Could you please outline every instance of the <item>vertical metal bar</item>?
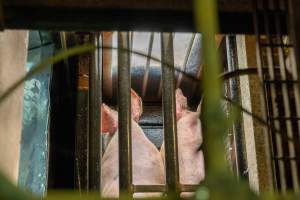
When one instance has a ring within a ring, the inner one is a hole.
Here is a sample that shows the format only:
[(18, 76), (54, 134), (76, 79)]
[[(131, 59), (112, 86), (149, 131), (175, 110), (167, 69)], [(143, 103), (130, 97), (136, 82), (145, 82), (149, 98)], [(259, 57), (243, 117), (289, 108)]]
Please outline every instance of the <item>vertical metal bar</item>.
[(196, 35), (194, 32), (191, 36), (191, 38), (187, 52), (187, 55), (186, 53), (184, 63), (181, 70), (183, 71), (179, 73), (176, 86), (177, 88), (180, 87), (181, 81), (182, 81), (183, 73), (184, 72), (186, 72), (186, 67), (191, 54), (192, 50), (195, 40)]
[[(295, 49), (291, 49), (292, 51), (290, 52), (289, 59), (287, 59), (287, 65), (290, 65), (291, 67), (291, 72), (292, 80), (297, 82), (295, 82), (294, 86), (293, 84), (293, 88), (295, 96), (296, 114), (295, 118), (296, 117), (299, 118), (300, 116), (300, 96), (299, 92), (300, 90), (299, 83), (299, 79), (297, 71), (297, 65), (294, 51), (293, 50)], [(300, 120), (297, 120), (298, 130), (298, 138), (300, 138)]]
[[(294, 52), (291, 54), (296, 54), (294, 55), (293, 56), (293, 60), (295, 63), (296, 71), (298, 79), (300, 76), (300, 11), (299, 13), (300, 7), (300, 0), (287, 0), (288, 4), (289, 19), (288, 26), (289, 24), (289, 29), (292, 42), (295, 46)], [(300, 93), (300, 86), (299, 89), (298, 93)]]
[[(100, 92), (100, 79), (101, 71), (99, 67), (100, 66), (96, 60), (98, 56), (98, 50), (90, 56), (89, 69), (89, 103), (88, 101), (89, 109), (89, 127), (88, 132), (89, 130), (88, 143), (88, 174), (89, 180), (88, 182), (89, 186), (88, 188), (93, 191), (100, 191), (100, 156), (101, 156), (100, 152), (101, 142), (100, 144), (101, 138), (99, 133), (100, 129), (100, 112), (99, 114), (100, 106), (99, 102)], [(90, 37), (90, 41), (96, 45), (96, 38), (93, 33)]]
[(130, 45), (130, 38), (128, 32), (119, 32), (118, 35), (118, 104), (119, 132), (119, 184), (120, 192), (128, 192), (130, 195), (132, 192), (132, 163), (131, 130), (131, 103), (130, 90), (131, 86), (130, 79), (130, 52), (123, 49), (129, 49)]
[(151, 32), (150, 35), (148, 51), (147, 63), (146, 63), (144, 76), (143, 79), (142, 96), (143, 97), (145, 97), (147, 88), (149, 75), (150, 65), (150, 59), (151, 61), (150, 57), (152, 56), (152, 52), (154, 39), (154, 32)]
[(100, 132), (101, 128), (101, 108), (103, 95), (102, 90), (102, 86), (103, 80), (102, 82), (103, 72), (103, 51), (101, 47), (103, 43), (103, 39), (102, 34), (97, 34), (97, 38), (96, 43), (97, 47), (96, 56), (96, 66), (98, 66), (99, 74), (99, 99), (99, 104), (98, 102), (99, 108), (99, 126), (98, 133), (100, 134), (99, 139), (99, 150), (98, 148), (99, 154), (99, 167), (98, 165), (99, 171), (99, 191), (101, 187), (101, 170), (102, 148), (102, 137)]
[[(290, 0), (288, 2), (284, 2), (288, 5), (285, 6), (289, 13), (287, 20), (288, 27), (290, 31), (290, 37), (295, 47), (290, 49), (289, 61), (291, 66), (291, 71), (292, 79), (298, 82), (294, 86), (295, 101), (297, 117), (300, 117), (300, 94), (299, 79), (300, 69), (299, 65), (300, 65), (299, 59), (300, 57), (299, 56), (297, 60), (295, 55), (300, 53), (300, 38), (299, 40), (300, 34), (300, 28), (298, 28), (294, 26), (299, 26), (299, 22), (298, 24), (294, 24), (297, 19), (295, 18), (298, 13), (300, 12), (294, 13), (293, 8), (294, 10), (296, 8), (292, 6), (298, 5), (296, 6), (300, 7), (300, 1), (298, 0)], [(298, 121), (298, 137), (300, 137), (300, 121)]]
[[(272, 47), (266, 46), (267, 60), (267, 64), (269, 75), (270, 80), (275, 80), (274, 63), (274, 59), (272, 51)], [(269, 4), (264, 0), (263, 4), (263, 8), (264, 14), (263, 13), (264, 21), (264, 25), (266, 32), (266, 38), (267, 44), (271, 44), (272, 40), (269, 38), (271, 38), (270, 31), (270, 25), (269, 16), (267, 10), (268, 9), (266, 4)], [(287, 182), (285, 172), (285, 164), (283, 160), (278, 160), (279, 166), (279, 170), (281, 190), (284, 194), (287, 190)], [(276, 92), (276, 88), (274, 84), (271, 84), (270, 86), (271, 92), (270, 90), (271, 96), (271, 104), (273, 112), (273, 117), (279, 117), (278, 105), (277, 104), (276, 98), (277, 94)], [(276, 141), (277, 155), (278, 157), (284, 156), (283, 154), (283, 150), (282, 135), (280, 134), (276, 134), (275, 137)], [(276, 120), (273, 122), (276, 129), (276, 130), (280, 130), (281, 134), (282, 132), (279, 121)]]
[[(254, 11), (253, 16), (254, 20), (254, 26), (256, 38), (256, 47), (257, 67), (260, 80), (261, 84), (261, 94), (262, 92), (261, 99), (263, 119), (267, 120), (268, 110), (268, 106), (267, 99), (266, 95), (267, 95), (266, 89), (263, 80), (264, 82), (264, 67), (262, 59), (263, 59), (262, 52), (260, 44), (260, 35), (259, 22), (258, 9), (259, 5), (257, 0), (253, 0), (253, 7)], [(271, 156), (274, 156), (274, 148), (272, 143), (274, 139), (275, 135), (276, 134), (272, 134), (270, 129), (265, 127), (264, 128), (264, 134), (267, 139), (265, 141), (269, 142), (266, 146), (266, 148), (270, 147), (271, 148), (265, 150), (268, 154), (269, 160), (267, 160), (269, 166), (273, 166), (272, 172), (273, 176), (273, 185), (270, 187), (273, 188), (274, 182), (277, 183), (277, 178), (275, 174), (275, 163), (271, 161)], [(270, 122), (268, 119), (268, 127), (270, 127)]]
[(163, 105), (163, 114), (164, 132), (165, 152), (166, 166), (166, 170), (167, 190), (169, 194), (179, 194), (179, 173), (178, 158), (177, 135), (176, 116), (175, 93), (174, 65), (173, 46), (173, 38), (171, 33), (161, 33), (161, 49), (162, 71), (162, 91), (163, 99), (162, 97)]
[[(236, 167), (236, 171), (238, 178), (243, 178), (244, 175), (245, 177), (244, 171), (247, 171), (246, 170), (243, 151), (244, 147), (243, 143), (243, 139), (241, 123), (240, 122), (236, 122), (233, 126), (233, 137), (235, 149), (236, 161), (235, 160)], [(238, 69), (237, 51), (236, 36), (234, 36), (228, 35), (230, 36), (226, 36), (226, 48), (227, 54), (228, 70), (230, 71), (234, 71)], [(239, 83), (238, 79), (234, 78), (229, 80), (229, 86), (230, 90), (229, 93), (231, 97), (231, 99), (235, 102), (240, 102), (240, 96), (238, 91), (239, 89)]]
[[(284, 109), (285, 117), (290, 118), (291, 116), (291, 110), (288, 89), (287, 84), (281, 82), (282, 86), (283, 104)], [(279, 62), (280, 72), (280, 76), (283, 81), (287, 80), (286, 67), (284, 52), (283, 48), (281, 45), (278, 49)], [(296, 160), (290, 160), (292, 179), (294, 191), (297, 192), (299, 191), (299, 181), (298, 177), (297, 164)], [(282, 33), (280, 27), (280, 18), (276, 12), (275, 17), (275, 24), (277, 37), (279, 38), (279, 39), (278, 43), (283, 44)], [(290, 138), (294, 138), (293, 131), (292, 123), (291, 120), (286, 120), (287, 132), (287, 136)], [(296, 156), (294, 141), (289, 140), (288, 142), (289, 156), (294, 157)], [(279, 10), (279, 4), (277, 9)]]

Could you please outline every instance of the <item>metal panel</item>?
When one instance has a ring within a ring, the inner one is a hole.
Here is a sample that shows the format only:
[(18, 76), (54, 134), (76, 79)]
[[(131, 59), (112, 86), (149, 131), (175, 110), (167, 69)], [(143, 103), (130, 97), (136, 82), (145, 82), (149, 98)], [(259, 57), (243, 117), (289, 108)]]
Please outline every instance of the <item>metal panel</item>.
[(130, 53), (124, 49), (129, 49), (129, 32), (119, 32), (118, 35), (118, 103), (119, 135), (119, 184), (120, 192), (128, 192), (130, 195), (132, 192), (132, 155), (131, 132), (131, 103), (130, 90), (131, 86), (130, 81)]
[(168, 193), (179, 193), (179, 172), (178, 159), (177, 136), (176, 116), (175, 95), (175, 91), (174, 68), (173, 45), (173, 33), (162, 33), (161, 38), (162, 75), (163, 114), (164, 132), (165, 151), (166, 167), (166, 173), (167, 189)]

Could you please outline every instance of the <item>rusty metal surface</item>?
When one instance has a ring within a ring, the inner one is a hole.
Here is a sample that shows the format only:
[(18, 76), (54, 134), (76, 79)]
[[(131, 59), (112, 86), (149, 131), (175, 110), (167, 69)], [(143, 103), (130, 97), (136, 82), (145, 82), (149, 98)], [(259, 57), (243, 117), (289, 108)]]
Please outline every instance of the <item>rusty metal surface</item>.
[[(101, 156), (101, 135), (99, 134), (100, 128), (100, 118), (101, 108), (99, 103), (101, 103), (101, 71), (102, 71), (99, 64), (98, 59), (100, 59), (99, 55), (99, 51), (96, 51), (90, 55), (89, 70), (89, 97), (88, 101), (89, 111), (88, 109), (89, 115), (89, 126), (88, 130), (89, 134), (88, 139), (88, 174), (89, 180), (88, 184), (89, 184), (88, 188), (92, 191), (100, 191), (100, 180), (101, 174), (100, 170)], [(90, 42), (93, 43), (98, 44), (99, 39), (96, 35), (92, 34), (90, 36)]]
[(162, 93), (163, 113), (164, 135), (165, 152), (166, 176), (167, 189), (168, 193), (179, 193), (179, 168), (178, 159), (177, 136), (176, 116), (175, 95), (175, 90), (174, 69), (173, 64), (174, 66), (173, 43), (173, 33), (161, 33), (161, 56), (163, 64), (162, 67)]
[[(133, 191), (137, 193), (140, 192), (167, 192), (167, 188), (166, 185), (133, 185)], [(182, 192), (195, 192), (199, 186), (200, 185), (186, 185), (180, 184), (179, 187), (179, 191)]]
[(130, 195), (132, 192), (132, 154), (131, 131), (131, 113), (130, 80), (130, 56), (129, 52), (124, 51), (121, 49), (129, 49), (129, 32), (118, 32), (118, 43), (119, 47), (118, 54), (118, 108), (119, 130), (119, 138), (123, 138), (119, 140), (119, 185), (120, 191), (128, 192)]
[(79, 90), (77, 94), (77, 111), (76, 115), (75, 148), (75, 181), (74, 179), (75, 184), (75, 188), (80, 192), (87, 192), (88, 190), (88, 179), (89, 181), (88, 174), (88, 164), (87, 160), (88, 152), (88, 144), (87, 140), (88, 136), (88, 91), (86, 90)]

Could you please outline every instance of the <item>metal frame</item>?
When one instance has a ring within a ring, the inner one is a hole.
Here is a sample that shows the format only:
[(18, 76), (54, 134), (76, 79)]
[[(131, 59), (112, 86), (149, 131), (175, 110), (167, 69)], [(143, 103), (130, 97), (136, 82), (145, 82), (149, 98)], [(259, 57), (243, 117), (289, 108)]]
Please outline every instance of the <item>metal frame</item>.
[[(276, 188), (285, 194), (289, 189), (293, 189), (296, 193), (299, 189), (299, 164), (300, 160), (297, 158), (295, 153), (300, 151), (296, 144), (299, 136), (300, 127), (299, 120), (292, 120), (298, 118), (300, 114), (300, 106), (297, 70), (294, 62), (290, 62), (292, 72), (288, 72), (286, 60), (293, 58), (293, 45), (284, 43), (283, 38), (287, 36), (281, 28), (283, 23), (288, 21), (287, 15), (288, 11), (288, 3), (280, 1), (268, 1), (266, 0), (260, 1), (255, 0), (254, 3), (255, 14), (254, 12), (254, 19), (256, 31), (258, 59), (258, 71), (260, 76), (264, 97), (264, 104), (263, 109), (266, 113), (265, 116), (268, 121), (270, 127), (268, 131), (270, 137), (272, 161), (274, 169), (274, 183)], [(289, 50), (291, 57), (287, 57), (285, 50)], [(285, 120), (279, 120), (281, 116), (284, 116)], [(284, 15), (285, 20), (281, 21)], [(290, 106), (294, 104), (294, 109)], [(276, 133), (277, 129), (281, 132)], [(261, 30), (262, 26), (265, 30)], [(292, 159), (285, 159), (287, 158), (294, 158)]]
[[(89, 63), (89, 92), (88, 105), (89, 109), (88, 111), (89, 115), (88, 144), (88, 188), (94, 191), (100, 191), (101, 173), (100, 167), (101, 161), (101, 151), (102, 147), (101, 136), (98, 131), (101, 130), (100, 115), (101, 111), (102, 91), (101, 93), (102, 88), (101, 83), (102, 85), (102, 79), (101, 81), (102, 73), (101, 62), (100, 49), (98, 48), (95, 52), (90, 58), (91, 60)], [(93, 35), (90, 37), (92, 43), (95, 43), (95, 45), (99, 46), (99, 36)]]
[[(271, 4), (266, 0), (256, 0), (254, 18), (252, 18), (252, 9), (229, 9), (219, 8), (221, 32), (226, 33), (256, 33), (258, 45), (258, 72), (260, 76), (265, 96), (264, 105), (265, 118), (269, 124), (270, 141), (273, 145), (271, 153), (274, 165), (274, 177), (278, 188), (283, 192), (292, 187), (296, 192), (299, 187), (299, 176), (297, 166), (299, 159), (295, 154), (299, 147), (295, 145), (295, 138), (300, 136), (300, 102), (298, 80), (299, 71), (296, 67), (296, 60), (293, 56), (294, 44), (284, 44), (283, 37), (288, 32), (287, 27), (283, 22), (287, 17), (287, 10), (296, 12), (291, 7), (296, 1), (289, 0), (289, 4), (281, 0), (270, 1), (276, 4)], [(96, 0), (80, 1), (73, 1), (3, 0), (3, 7), (6, 14), (0, 13), (0, 28), (13, 28), (81, 30), (147, 30), (172, 31), (176, 30), (195, 31), (192, 10), (192, 1), (177, 0), (173, 2), (169, 0), (150, 2), (146, 0), (140, 1), (130, 0), (118, 2), (105, 0), (100, 3)], [(120, 157), (120, 189), (131, 193), (135, 192), (162, 191), (169, 193), (184, 191), (191, 191), (197, 186), (180, 185), (179, 181), (175, 108), (174, 79), (173, 57), (172, 33), (162, 33), (161, 37), (162, 45), (162, 84), (165, 145), (166, 145), (167, 186), (142, 186), (132, 185), (130, 99), (130, 56), (128, 52), (124, 52), (122, 48), (130, 48), (129, 33), (119, 32), (118, 84), (119, 134), (121, 139), (119, 145), (119, 154), (127, 155)], [(100, 190), (100, 174), (101, 142), (98, 132), (100, 128), (100, 118), (99, 114), (101, 99), (101, 71), (99, 62), (90, 64), (89, 97), (88, 174), (89, 190)], [(291, 49), (292, 78), (289, 77), (286, 61), (285, 49)], [(293, 37), (297, 54), (299, 46), (296, 35), (298, 26), (293, 20), (290, 26), (294, 27)], [(289, 185), (286, 175), (290, 168), (293, 186)], [(276, 107), (278, 95), (283, 103), (283, 109)], [(296, 114), (292, 112), (291, 105), (295, 104)], [(289, 95), (290, 90), (294, 95), (294, 99)], [(297, 125), (298, 135), (293, 130)], [(289, 152), (284, 152), (284, 144)], [(254, 21), (255, 29), (251, 25)], [(280, 134), (275, 132), (280, 129)], [(147, 82), (147, 76), (143, 82)], [(271, 26), (272, 21), (276, 23)], [(276, 57), (274, 51), (278, 52)], [(99, 58), (99, 50), (97, 56)]]
[[(144, 0), (140, 1), (134, 0), (125, 0), (121, 1), (115, 0), (105, 0), (101, 1), (93, 0), (62, 1), (50, 0), (43, 1), (37, 0), (2, 0), (5, 13), (4, 28), (15, 29), (31, 29), (74, 30), (120, 30), (124, 31), (135, 30), (162, 31), (187, 31), (192, 32), (196, 31), (193, 12), (193, 0), (162, 0), (158, 1)], [(251, 0), (246, 0), (242, 1), (236, 0), (229, 1), (225, 0), (219, 2), (219, 13), (220, 29), (222, 33), (253, 33), (252, 19)]]
[[(242, 178), (247, 177), (247, 174), (245, 174), (246, 169), (245, 162), (244, 148), (243, 135), (242, 125), (240, 121), (238, 121), (233, 125), (232, 129), (233, 143), (235, 152), (234, 152), (236, 157), (235, 164), (236, 176)], [(238, 64), (236, 37), (232, 35), (228, 35), (230, 36), (226, 36), (226, 42), (227, 64), (227, 71), (236, 72), (238, 69), (239, 62)], [(240, 102), (240, 95), (239, 91), (240, 83), (238, 77), (236, 78), (232, 78), (228, 80), (228, 85), (229, 89), (228, 94), (232, 100), (236, 102)]]
[(161, 43), (162, 71), (162, 94), (163, 114), (164, 132), (165, 150), (165, 154), (166, 176), (167, 190), (170, 194), (175, 192), (175, 194), (179, 194), (179, 168), (178, 161), (177, 132), (176, 117), (175, 94), (174, 66), (173, 43), (173, 33), (161, 33)]
[(118, 105), (119, 139), (119, 184), (120, 192), (125, 190), (128, 194), (132, 194), (132, 161), (131, 122), (131, 103), (130, 90), (131, 86), (130, 79), (130, 54), (128, 51), (124, 51), (124, 49), (130, 49), (130, 36), (128, 32), (119, 32), (118, 35)]

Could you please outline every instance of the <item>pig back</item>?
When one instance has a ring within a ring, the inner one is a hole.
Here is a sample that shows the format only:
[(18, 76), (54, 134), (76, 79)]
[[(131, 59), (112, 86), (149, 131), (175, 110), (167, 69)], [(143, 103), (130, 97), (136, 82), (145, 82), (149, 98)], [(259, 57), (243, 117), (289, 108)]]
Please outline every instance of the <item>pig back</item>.
[(198, 184), (205, 178), (203, 151), (199, 150), (201, 146), (203, 141), (202, 136), (201, 124), (199, 118), (199, 114), (195, 112), (189, 112), (177, 121), (178, 146), (178, 151), (180, 179), (181, 184)]
[[(141, 128), (136, 122), (132, 121), (132, 155), (133, 185), (152, 185), (165, 184), (165, 180), (164, 169), (162, 160), (161, 156), (159, 152), (156, 148), (148, 139), (144, 134)], [(102, 171), (101, 184), (102, 182), (101, 188), (102, 196), (105, 197), (117, 198), (119, 195), (119, 171), (118, 148), (118, 133), (116, 132), (107, 147), (102, 159), (101, 169)], [(142, 194), (137, 194), (138, 197), (149, 196), (149, 194), (144, 193)]]

